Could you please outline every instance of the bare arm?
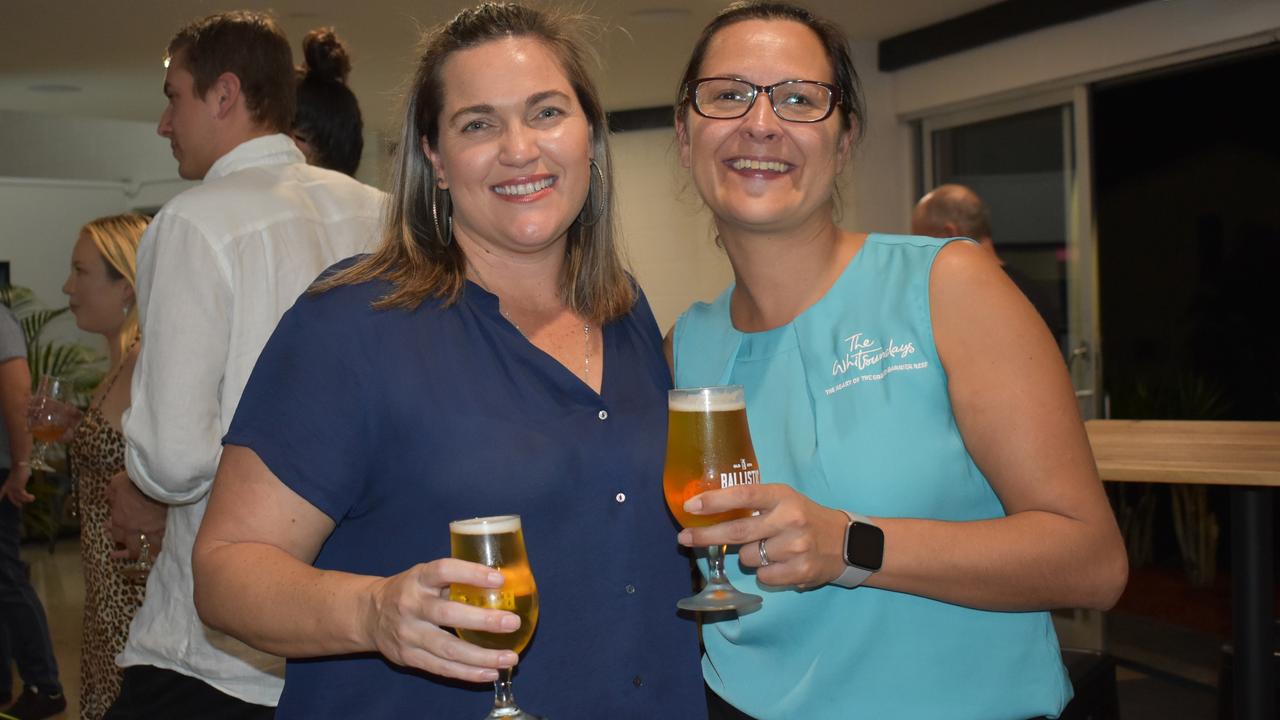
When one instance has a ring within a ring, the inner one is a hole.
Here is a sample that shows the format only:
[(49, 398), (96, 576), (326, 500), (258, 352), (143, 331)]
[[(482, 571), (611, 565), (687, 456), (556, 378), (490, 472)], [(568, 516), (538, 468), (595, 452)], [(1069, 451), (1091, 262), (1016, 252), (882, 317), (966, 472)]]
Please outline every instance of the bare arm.
[(952, 243), (939, 254), (930, 284), (936, 343), (948, 377), (953, 410), (966, 447), (991, 484), (1007, 512), (1006, 518), (974, 523), (946, 523), (912, 520), (886, 520), (885, 571), (874, 579), (884, 587), (930, 595), (958, 603), (1009, 610), (1054, 607), (1112, 607), (1125, 586), (1128, 569), (1123, 542), (1098, 475), (1070, 381), (1058, 350), (1042, 320), (1005, 274), (980, 248), (966, 243)]
[[(937, 349), (947, 372), (953, 410), (965, 444), (1003, 504), (1007, 517), (965, 523), (901, 518), (876, 518), (886, 537), (883, 567), (867, 584), (968, 606), (996, 610), (1032, 610), (1059, 607), (1110, 608), (1120, 596), (1127, 578), (1127, 558), (1115, 520), (1101, 484), (1064, 365), (1042, 321), (1001, 270), (975, 246), (955, 242), (940, 252), (929, 283)], [(811, 586), (829, 582), (844, 568), (840, 552), (846, 520), (838, 510), (820, 506), (782, 485), (765, 485), (710, 492), (692, 500), (709, 513), (737, 506), (759, 508), (762, 515), (680, 535), (688, 544), (745, 543), (739, 558), (748, 566), (759, 566), (759, 552), (752, 541), (767, 537), (770, 565), (759, 570), (758, 577), (769, 584)]]
[(483, 649), (460, 640), (446, 627), (462, 627), (508, 633), (519, 626), (519, 617), (509, 612), (477, 608), (447, 600), (449, 585), (455, 581), (483, 587), (500, 587), (502, 575), (482, 565), (446, 558), (418, 565), (388, 579), (317, 569), (311, 564), (335, 526), (332, 520), (280, 481), (251, 449), (228, 445), (223, 453), (204, 520), (194, 545), (195, 601), (202, 620), (263, 651), (288, 657), (308, 657), (378, 651), (395, 663), (473, 682), (494, 681), (497, 668), (515, 665), (518, 658), (514, 652)]
[(32, 440), (27, 430), (26, 415), (31, 384), (28, 366), (25, 357), (14, 357), (0, 363), (0, 412), (2, 412), (8, 437), (11, 457), (9, 473), (0, 492), (0, 500), (7, 496), (15, 505), (21, 505), (35, 499), (26, 489), (31, 471), (26, 464), (30, 457)]

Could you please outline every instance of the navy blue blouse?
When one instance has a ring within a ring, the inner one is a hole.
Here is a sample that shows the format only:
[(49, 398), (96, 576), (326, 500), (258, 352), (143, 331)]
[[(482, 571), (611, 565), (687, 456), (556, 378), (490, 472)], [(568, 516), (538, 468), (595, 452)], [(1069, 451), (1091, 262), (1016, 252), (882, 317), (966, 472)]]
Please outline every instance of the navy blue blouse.
[[(224, 443), (252, 448), (278, 478), (337, 523), (315, 561), (316, 567), (385, 577), (450, 553), (448, 523), (457, 518), (519, 513), (540, 596), (540, 621), (514, 676), (519, 705), (550, 718), (705, 718), (696, 627), (676, 614), (675, 601), (690, 592), (689, 565), (675, 543), (676, 527), (664, 507), (661, 485), (669, 377), (656, 324), (643, 295), (629, 314), (604, 326), (604, 377), (600, 395), (527, 340), (499, 313), (497, 297), (469, 282), (460, 300), (449, 309), (430, 299), (414, 310), (373, 310), (369, 304), (391, 288), (379, 281), (303, 296), (282, 320), (259, 358)], [(290, 660), (277, 718), (355, 717), (482, 718), (492, 703), (492, 686), (461, 683), (396, 666), (377, 654)]]

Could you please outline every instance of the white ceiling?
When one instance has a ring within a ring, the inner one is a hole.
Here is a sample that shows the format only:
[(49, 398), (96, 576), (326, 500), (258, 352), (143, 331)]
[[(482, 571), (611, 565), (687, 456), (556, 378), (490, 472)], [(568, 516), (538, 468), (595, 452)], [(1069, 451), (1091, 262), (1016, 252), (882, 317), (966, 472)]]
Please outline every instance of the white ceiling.
[[(154, 121), (162, 108), (163, 50), (174, 30), (193, 18), (236, 7), (272, 8), (295, 45), (295, 57), (300, 57), (300, 39), (310, 27), (333, 25), (351, 48), (354, 67), (350, 83), (360, 99), (367, 125), (379, 130), (394, 126), (400, 84), (412, 68), (419, 30), (447, 19), (470, 2), (389, 0), (277, 0), (271, 3), (249, 1), (239, 4), (208, 0), (0, 0), (0, 109)], [(599, 80), (607, 109), (616, 110), (669, 104), (689, 51), (700, 27), (727, 3), (723, 0), (595, 0), (586, 9), (606, 22), (606, 31), (599, 43), (604, 67)], [(995, 0), (811, 0), (806, 4), (817, 12), (838, 22), (856, 40), (876, 40), (911, 30), (993, 4)]]

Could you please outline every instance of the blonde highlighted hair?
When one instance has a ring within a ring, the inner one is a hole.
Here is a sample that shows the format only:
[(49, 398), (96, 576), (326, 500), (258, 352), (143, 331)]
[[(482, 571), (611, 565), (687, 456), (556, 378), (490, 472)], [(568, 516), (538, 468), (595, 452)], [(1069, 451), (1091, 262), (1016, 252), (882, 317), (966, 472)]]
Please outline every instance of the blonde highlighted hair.
[[(139, 242), (149, 222), (147, 217), (136, 214), (123, 214), (96, 218), (82, 227), (81, 233), (91, 239), (104, 261), (108, 277), (114, 280), (124, 279), (136, 293), (136, 261)], [(122, 356), (138, 338), (140, 332), (136, 298), (125, 311), (125, 319), (119, 339)]]
[(311, 292), (321, 292), (340, 286), (384, 278), (394, 288), (373, 304), (376, 309), (413, 308), (430, 296), (450, 305), (462, 294), (466, 278), (466, 257), (450, 236), (448, 192), (436, 190), (436, 171), (420, 146), (424, 137), (430, 147), (438, 147), (439, 117), (445, 100), (442, 67), (452, 53), (504, 38), (532, 38), (544, 44), (557, 57), (593, 131), (593, 156), (602, 184), (593, 179), (584, 207), (569, 229), (560, 284), (561, 299), (571, 309), (595, 323), (604, 323), (628, 313), (636, 300), (636, 290), (620, 259), (615, 221), (607, 121), (599, 95), (588, 73), (589, 48), (580, 38), (588, 18), (509, 3), (486, 3), (466, 10), (425, 36), (418, 67), (405, 102), (403, 129), (393, 165), (393, 177), (381, 247), (352, 266), (318, 282)]

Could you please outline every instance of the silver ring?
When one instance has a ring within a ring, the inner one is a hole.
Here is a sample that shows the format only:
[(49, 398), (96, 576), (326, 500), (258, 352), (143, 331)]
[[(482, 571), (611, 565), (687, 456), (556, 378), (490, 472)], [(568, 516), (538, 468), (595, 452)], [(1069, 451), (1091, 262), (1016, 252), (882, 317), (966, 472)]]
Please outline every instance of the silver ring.
[(766, 544), (767, 538), (761, 538), (758, 544), (758, 547), (760, 559), (760, 566), (763, 567), (768, 566), (770, 563), (766, 550)]

